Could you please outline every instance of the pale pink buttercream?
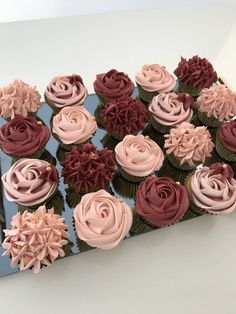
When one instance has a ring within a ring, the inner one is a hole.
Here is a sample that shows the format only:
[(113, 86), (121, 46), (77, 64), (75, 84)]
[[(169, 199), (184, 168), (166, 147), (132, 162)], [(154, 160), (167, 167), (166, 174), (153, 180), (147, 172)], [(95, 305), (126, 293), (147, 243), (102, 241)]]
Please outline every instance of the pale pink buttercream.
[(186, 108), (185, 110), (184, 106), (185, 105), (176, 98), (178, 97), (176, 93), (171, 93), (167, 94), (165, 93), (161, 93), (153, 98), (148, 108), (148, 109), (151, 114), (153, 119), (157, 121), (159, 123), (163, 125), (169, 126), (173, 126), (185, 121), (188, 122), (191, 120), (193, 113), (191, 107)]
[(74, 211), (74, 215), (76, 231), (79, 238), (91, 246), (106, 249), (110, 249), (118, 245), (128, 233), (132, 224), (132, 213), (130, 208), (124, 201), (113, 196), (104, 190), (100, 190), (93, 193), (89, 193), (83, 196), (80, 202), (76, 207)]
[(214, 146), (209, 132), (205, 126), (197, 127), (187, 122), (183, 122), (170, 130), (170, 134), (165, 135), (166, 138), (164, 146), (167, 150), (166, 151), (167, 154), (173, 154), (176, 158), (180, 160), (180, 165), (187, 163), (191, 167), (193, 167), (199, 163), (205, 161), (206, 157), (210, 157)]
[(11, 256), (11, 266), (16, 267), (19, 263), (20, 270), (22, 271), (33, 267), (34, 272), (38, 273), (43, 265), (48, 266), (52, 264), (57, 257), (63, 257), (65, 254), (62, 247), (68, 243), (69, 233), (65, 230), (69, 227), (64, 222), (64, 218), (61, 218), (59, 215), (55, 214), (53, 208), (47, 210), (45, 206), (41, 206), (36, 211), (31, 213), (25, 210), (22, 214), (18, 212), (15, 216), (12, 217), (11, 225), (11, 229), (4, 230), (6, 238), (2, 244), (3, 248), (7, 251), (3, 252), (3, 256)]
[(37, 87), (32, 87), (28, 84), (20, 80), (16, 80), (7, 86), (0, 89), (0, 116), (6, 119), (12, 119), (16, 116), (20, 116), (27, 117), (29, 113), (34, 113), (41, 107), (40, 100), (40, 95), (36, 88)]
[(78, 144), (83, 143), (91, 138), (95, 132), (97, 128), (97, 124), (94, 117), (82, 106), (74, 105), (75, 106), (64, 107), (53, 119), (53, 131), (59, 138), (64, 144)]
[(116, 145), (115, 150), (115, 156), (118, 163), (126, 172), (134, 176), (143, 177), (147, 176), (151, 174), (160, 169), (163, 163), (164, 159), (164, 155), (160, 147), (152, 140), (148, 136), (138, 135), (137, 136), (131, 135), (127, 135), (120, 143)]
[(33, 206), (42, 203), (55, 193), (57, 188), (58, 182), (53, 181), (43, 178), (39, 178), (42, 174), (42, 169), (45, 168), (50, 167), (50, 165), (47, 161), (38, 159), (33, 159), (23, 158), (16, 161), (10, 169), (2, 176), (2, 180), (6, 197), (8, 201), (12, 201), (24, 206)]
[(224, 214), (231, 213), (236, 207), (236, 183), (235, 179), (231, 178), (227, 178), (220, 174), (212, 174), (213, 170), (206, 166), (201, 169), (196, 170), (191, 179), (191, 192), (193, 199), (194, 203), (199, 207), (213, 214)]
[(82, 105), (84, 102), (88, 94), (88, 92), (86, 88), (83, 84), (81, 77), (77, 75), (70, 76), (60, 76), (54, 77), (47, 87), (45, 93), (46, 100), (48, 100), (53, 103), (54, 106), (60, 109), (66, 106), (77, 105)]
[(176, 78), (167, 71), (164, 66), (163, 66), (156, 64), (152, 64), (150, 65), (144, 65), (137, 73), (135, 77), (136, 83), (140, 85), (143, 89), (149, 92), (154, 92), (156, 91), (160, 93), (165, 92), (163, 93), (170, 92), (175, 87), (176, 83)]
[(219, 85), (208, 88), (203, 89), (200, 95), (197, 100), (198, 109), (202, 112), (206, 113), (208, 117), (212, 116), (221, 121), (230, 120), (236, 113), (236, 93), (232, 91), (224, 85)]

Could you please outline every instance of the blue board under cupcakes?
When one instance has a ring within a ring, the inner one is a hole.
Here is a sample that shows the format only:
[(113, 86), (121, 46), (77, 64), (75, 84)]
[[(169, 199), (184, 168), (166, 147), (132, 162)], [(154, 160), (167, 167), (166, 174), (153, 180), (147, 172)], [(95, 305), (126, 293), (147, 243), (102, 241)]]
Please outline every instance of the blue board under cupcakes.
[[(90, 249), (85, 244), (78, 241), (76, 234), (73, 227), (73, 209), (69, 207), (66, 201), (66, 190), (67, 186), (63, 182), (63, 177), (60, 180), (59, 191), (63, 194), (64, 200), (64, 210), (60, 214), (65, 218), (65, 222), (69, 225), (70, 243), (65, 249), (66, 253), (65, 257), (74, 255), (80, 253), (80, 247), (82, 251)], [(12, 216), (16, 214), (18, 208), (16, 204), (11, 202), (8, 202), (4, 196), (1, 181), (0, 183), (0, 214), (2, 213), (5, 219), (5, 223), (1, 223), (0, 231), (4, 228), (10, 228), (10, 224)], [(2, 257), (3, 249), (0, 244), (0, 277), (18, 272), (19, 271), (18, 267), (14, 268), (11, 268), (10, 263), (11, 261), (9, 257)], [(50, 107), (44, 102), (42, 106), (37, 115), (50, 127), (50, 119), (52, 115), (52, 111)], [(107, 132), (103, 128), (98, 128), (95, 135), (92, 140), (92, 143), (99, 149), (103, 149), (102, 140)], [(85, 108), (93, 114), (98, 104), (98, 99), (96, 95), (92, 94), (87, 97), (85, 104)], [(1, 151), (0, 152), (1, 172), (4, 173), (10, 168), (11, 164), (11, 158), (9, 157)], [(46, 148), (51, 154), (52, 156), (56, 158), (56, 152), (58, 147), (58, 143), (52, 135), (46, 147)], [(125, 198), (125, 202), (132, 208), (134, 204), (134, 200)], [(57, 159), (57, 166), (60, 176), (62, 168), (60, 164)], [(0, 126), (7, 122), (0, 118)], [(138, 93), (136, 88), (133, 96), (137, 97)], [(120, 198), (122, 197), (116, 193), (113, 188), (114, 194)], [(1, 196), (3, 199), (3, 205), (2, 207), (1, 200)], [(127, 238), (132, 236), (128, 235)]]

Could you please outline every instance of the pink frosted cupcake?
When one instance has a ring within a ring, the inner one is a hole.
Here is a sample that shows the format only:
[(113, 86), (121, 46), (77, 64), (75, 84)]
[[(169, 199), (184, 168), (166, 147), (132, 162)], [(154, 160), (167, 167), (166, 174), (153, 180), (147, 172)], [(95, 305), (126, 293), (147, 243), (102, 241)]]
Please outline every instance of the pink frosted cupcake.
[(21, 272), (22, 271), (33, 268), (34, 273), (38, 273), (43, 266), (49, 266), (59, 257), (63, 257), (65, 254), (63, 248), (68, 242), (69, 235), (67, 231), (68, 225), (64, 224), (64, 219), (55, 213), (53, 208), (47, 210), (45, 206), (41, 206), (34, 212), (24, 211), (22, 214), (18, 212), (15, 216), (12, 217), (11, 225), (11, 229), (4, 230), (5, 236), (2, 246), (5, 250), (3, 256), (11, 256), (11, 266), (15, 268), (18, 264)]
[(217, 131), (216, 142), (216, 150), (220, 157), (230, 162), (236, 162), (236, 120), (231, 120), (231, 121), (224, 123), (219, 127)]
[(32, 87), (26, 83), (20, 80), (16, 80), (7, 86), (0, 89), (0, 116), (6, 120), (10, 120), (17, 116), (27, 117), (28, 116), (35, 116), (38, 110), (41, 106), (40, 101), (40, 95), (36, 88), (37, 87)]
[(173, 90), (176, 84), (176, 78), (165, 69), (165, 67), (157, 64), (153, 64), (149, 65), (145, 64), (137, 73), (135, 77), (136, 82), (139, 90), (139, 94), (141, 99), (148, 103), (152, 100), (153, 97), (160, 93), (167, 93)]
[(154, 129), (161, 133), (168, 133), (171, 127), (175, 126), (183, 122), (190, 122), (193, 115), (193, 109), (192, 111), (193, 103), (193, 98), (187, 94), (181, 93), (176, 94), (176, 93), (161, 93), (154, 97), (151, 102), (148, 108), (151, 123)]
[(205, 125), (212, 127), (217, 127), (221, 125), (225, 121), (229, 120), (236, 115), (236, 93), (235, 93), (222, 84), (218, 86), (214, 86), (208, 89), (203, 89), (200, 95), (197, 100), (198, 113), (198, 117), (201, 122)]
[(125, 237), (128, 233), (132, 224), (132, 213), (130, 208), (124, 201), (113, 196), (104, 190), (100, 190), (93, 193), (89, 193), (83, 196), (80, 203), (76, 207), (74, 211), (75, 226), (78, 237), (89, 245), (95, 247), (107, 250), (107, 249), (111, 249), (118, 245)]
[(190, 206), (191, 210), (199, 214), (206, 213), (214, 214), (219, 215), (231, 213), (236, 207), (236, 182), (234, 178), (233, 179), (234, 173), (232, 169), (229, 165), (219, 163), (214, 163), (209, 167), (205, 167), (197, 170), (186, 179), (186, 186), (189, 194), (190, 200)]
[(151, 140), (148, 136), (138, 135), (127, 135), (115, 148), (115, 157), (120, 169), (120, 172), (123, 177), (129, 181), (134, 182), (140, 182), (146, 177), (152, 174), (160, 169), (163, 163), (164, 159), (164, 155), (161, 149), (155, 141)]
[(78, 75), (73, 75), (69, 76), (57, 76), (53, 78), (46, 88), (45, 95), (45, 100), (52, 108), (56, 113), (60, 111), (63, 107), (74, 105), (83, 105), (84, 102), (88, 94), (86, 87), (84, 86), (82, 78)]
[(164, 146), (166, 149), (167, 156), (171, 163), (177, 168), (183, 170), (189, 170), (193, 169), (198, 165), (205, 162), (206, 158), (211, 156), (214, 145), (212, 141), (211, 136), (209, 132), (205, 126), (198, 127), (186, 122), (184, 122), (173, 128), (170, 130), (170, 134), (166, 134), (165, 137), (166, 138)]
[(75, 105), (73, 106), (64, 107), (58, 114), (53, 117), (52, 130), (54, 135), (60, 143), (66, 150), (70, 150), (73, 145), (80, 145), (90, 141), (97, 129), (97, 124), (94, 117), (82, 106)]

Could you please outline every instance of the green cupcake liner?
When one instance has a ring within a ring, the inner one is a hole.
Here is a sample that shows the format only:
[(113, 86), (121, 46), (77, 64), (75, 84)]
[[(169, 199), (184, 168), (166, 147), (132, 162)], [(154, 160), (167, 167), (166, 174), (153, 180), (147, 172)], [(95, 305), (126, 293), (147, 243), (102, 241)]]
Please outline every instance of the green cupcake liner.
[(169, 158), (165, 158), (162, 166), (160, 170), (156, 173), (155, 173), (157, 177), (168, 177), (172, 178), (175, 182), (179, 182), (182, 184), (184, 184), (186, 178), (189, 174), (192, 171), (188, 170), (184, 170), (178, 169), (171, 164), (168, 159)]
[(125, 171), (119, 166), (119, 171), (122, 177), (128, 181), (136, 183), (140, 182), (146, 179), (149, 176), (142, 177), (138, 176), (134, 176), (130, 174)]
[(28, 156), (19, 156), (9, 155), (7, 154), (8, 156), (12, 158), (12, 162), (14, 163), (18, 160), (22, 158), (38, 159), (40, 159), (45, 149), (45, 146), (33, 154)]
[(44, 160), (51, 164), (52, 165), (56, 165), (57, 161), (56, 162), (56, 158), (54, 158), (52, 154), (47, 150), (45, 149), (43, 153), (44, 154), (42, 154), (40, 159)]
[(106, 133), (102, 140), (101, 141), (101, 142), (105, 148), (106, 147), (110, 149), (110, 150), (114, 150), (116, 146), (120, 141), (115, 138), (109, 134), (107, 133)]
[(180, 165), (180, 161), (172, 154), (167, 154), (167, 157), (172, 165), (176, 168), (182, 170), (191, 170), (195, 169), (198, 164), (202, 164), (199, 162), (196, 166), (192, 167), (190, 166), (186, 163), (185, 163), (182, 165)]
[(140, 101), (144, 104), (147, 109), (149, 105), (149, 102), (147, 102), (138, 96), (138, 97), (135, 98)]
[(116, 172), (113, 177), (112, 181), (112, 185), (115, 192), (121, 196), (126, 198), (130, 198), (130, 199), (134, 198), (138, 189), (139, 185), (140, 184), (136, 182), (136, 183), (128, 181), (122, 177), (120, 173), (118, 172)]
[(160, 133), (155, 130), (151, 124), (148, 124), (146, 128), (142, 131), (142, 135), (147, 136), (148, 136), (159, 145), (159, 146), (163, 151), (164, 147), (165, 139), (164, 134)]
[(106, 105), (109, 100), (110, 99), (100, 94), (96, 93), (97, 96), (99, 100), (102, 107), (105, 108)]
[(58, 148), (56, 154), (58, 161), (61, 163), (65, 161), (65, 153), (68, 152), (68, 151), (64, 149), (61, 145), (58, 145)]
[(183, 222), (197, 217), (201, 216), (201, 215), (194, 212), (189, 209), (188, 210), (180, 220), (179, 222)]
[(133, 210), (133, 222), (130, 230), (130, 234), (132, 235), (136, 235), (146, 233), (152, 231), (156, 229), (158, 229), (158, 227), (153, 227), (144, 221), (138, 214), (135, 210), (134, 208)]
[(218, 133), (217, 132), (216, 139), (216, 143), (215, 141), (216, 146), (216, 150), (219, 156), (227, 161), (232, 162), (236, 162), (236, 153), (230, 151), (224, 147), (221, 141)]
[(169, 126), (163, 125), (156, 121), (150, 113), (149, 115), (149, 119), (151, 124), (156, 131), (163, 134), (169, 133), (169, 132), (172, 127), (173, 126)]
[(216, 150), (216, 148), (214, 148), (211, 154), (211, 157), (208, 157), (203, 164), (205, 166), (211, 166), (213, 163), (220, 162), (222, 163), (227, 162), (219, 156)]
[(75, 192), (77, 191), (72, 187), (68, 187), (66, 190), (66, 201), (69, 207), (71, 208), (75, 208), (78, 203), (79, 205), (79, 203), (81, 199), (84, 194), (82, 193)]
[(96, 248), (94, 247), (89, 246), (85, 241), (84, 241), (79, 238), (78, 237), (77, 235), (76, 242), (80, 252), (85, 252), (91, 250)]
[(149, 92), (145, 90), (138, 84), (137, 85), (139, 93), (139, 98), (143, 100), (147, 103), (150, 103), (155, 96), (159, 94), (159, 92), (158, 91), (150, 92)]
[(196, 126), (202, 126), (202, 122), (198, 119), (198, 117), (197, 113), (193, 115), (191, 120), (190, 123)]
[(183, 83), (179, 81), (179, 88), (178, 86), (179, 91), (183, 92), (192, 96), (195, 97), (199, 95), (202, 89), (203, 88), (194, 88), (188, 85), (184, 84)]
[(94, 115), (97, 123), (99, 127), (105, 128), (104, 127), (104, 126), (101, 115), (101, 111), (105, 108), (99, 103), (95, 110)]
[(198, 113), (198, 118), (204, 125), (214, 128), (220, 127), (219, 126), (223, 123), (219, 121), (219, 120), (212, 116), (208, 117), (207, 114), (208, 113), (202, 112), (199, 110)]

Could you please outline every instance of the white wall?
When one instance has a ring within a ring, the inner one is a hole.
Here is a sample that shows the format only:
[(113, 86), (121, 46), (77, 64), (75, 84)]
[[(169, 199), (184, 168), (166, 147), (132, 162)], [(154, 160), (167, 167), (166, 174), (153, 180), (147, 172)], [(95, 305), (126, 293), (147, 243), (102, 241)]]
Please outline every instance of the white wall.
[(229, 3), (236, 2), (236, 0), (159, 0), (0, 0), (0, 22), (1, 22), (36, 19), (56, 17), (67, 16), (72, 16), (96, 13), (111, 12), (131, 10), (151, 9), (163, 7), (173, 7), (182, 5), (187, 6), (194, 6), (200, 4), (206, 4)]

